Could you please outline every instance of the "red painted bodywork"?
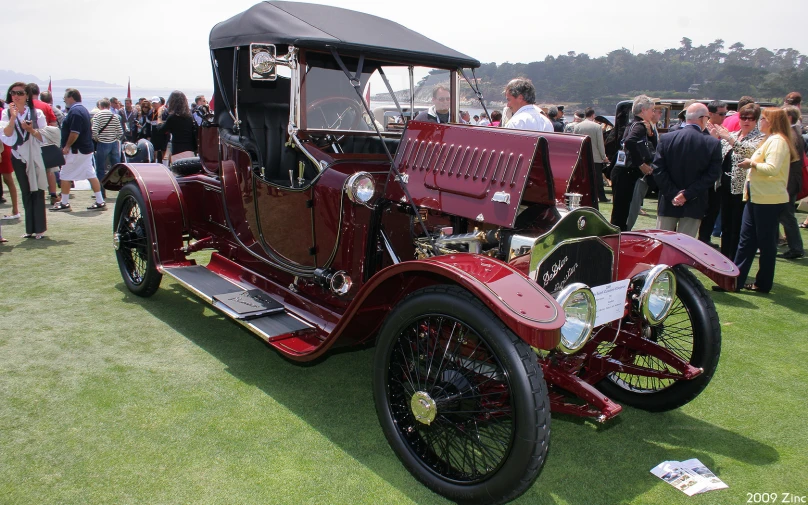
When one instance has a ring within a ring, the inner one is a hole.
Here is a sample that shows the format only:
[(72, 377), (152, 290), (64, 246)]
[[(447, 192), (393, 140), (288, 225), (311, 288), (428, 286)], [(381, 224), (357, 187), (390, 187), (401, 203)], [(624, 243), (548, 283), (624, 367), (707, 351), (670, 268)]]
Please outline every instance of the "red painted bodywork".
[[(417, 206), (440, 211), (499, 226), (513, 227), (519, 204), (523, 202), (552, 206), (564, 204), (564, 194), (568, 192), (581, 193), (581, 205), (597, 208), (597, 198), (593, 198), (592, 163), (591, 143), (589, 137), (518, 130), (512, 130), (412, 121), (408, 125), (394, 160), (401, 173), (407, 175), (410, 194)], [(495, 194), (500, 200), (505, 196), (509, 203), (494, 200)]]
[[(158, 268), (194, 264), (185, 253), (205, 248), (216, 249), (207, 268), (226, 278), (261, 289), (285, 306), (287, 311), (313, 327), (267, 338), (267, 342), (292, 360), (313, 361), (333, 347), (359, 344), (371, 341), (391, 310), (410, 292), (434, 284), (456, 284), (474, 294), (518, 336), (537, 349), (556, 349), (566, 317), (554, 298), (528, 278), (529, 256), (518, 257), (509, 264), (486, 256), (462, 253), (415, 261), (408, 214), (388, 211), (381, 218), (381, 226), (404, 261), (395, 265), (386, 254), (369, 249), (373, 209), (350, 202), (344, 192), (345, 180), (358, 171), (372, 173), (379, 188), (386, 184), (389, 166), (383, 156), (372, 154), (335, 154), (308, 145), (311, 155), (329, 167), (301, 187), (289, 188), (269, 182), (253, 175), (251, 158), (243, 149), (220, 140), (214, 143), (211, 128), (203, 128), (200, 137), (202, 172), (178, 178), (162, 165), (118, 165), (105, 177), (104, 186), (115, 191), (133, 180), (147, 199), (155, 241), (153, 248)], [(430, 226), (451, 225), (451, 215), (466, 217), (474, 224), (481, 213), (485, 225), (513, 226), (520, 203), (541, 206), (529, 226), (535, 236), (547, 232), (561, 219), (565, 192), (581, 192), (583, 205), (596, 206), (591, 176), (591, 150), (588, 138), (579, 136), (411, 122), (394, 159), (401, 173), (408, 176), (408, 190)], [(606, 325), (585, 348), (570, 357), (558, 354), (539, 359), (551, 390), (551, 407), (555, 412), (609, 419), (622, 409), (593, 387), (609, 373), (631, 371), (630, 352), (651, 354), (669, 365), (670, 372), (649, 372), (659, 377), (690, 379), (701, 373), (660, 347), (647, 342), (629, 318), (617, 336), (614, 325)], [(730, 261), (695, 239), (674, 233), (654, 230), (601, 236), (615, 252), (613, 280), (629, 278), (660, 263), (671, 265), (684, 264), (697, 269), (726, 289), (733, 289), (738, 270)], [(339, 297), (317, 283), (313, 277), (314, 268), (347, 271), (354, 282), (349, 294)], [(624, 354), (601, 356), (596, 352), (598, 343), (617, 339)], [(381, 257), (381, 270), (367, 277), (364, 272), (368, 251)], [(401, 202), (405, 195), (398, 184), (390, 183), (386, 195), (393, 202)], [(491, 201), (496, 192), (507, 194), (509, 203)]]
[(620, 234), (620, 259), (618, 273), (618, 279), (631, 278), (636, 274), (659, 264), (665, 264), (671, 266), (682, 264), (695, 268), (712, 280), (723, 289), (734, 291), (739, 270), (733, 262), (711, 247), (690, 236), (674, 232), (659, 230), (646, 230)]
[(179, 266), (192, 264), (179, 249), (183, 246), (183, 235), (188, 223), (184, 208), (183, 195), (173, 174), (163, 164), (118, 164), (103, 179), (104, 188), (118, 191), (127, 183), (133, 181), (139, 186), (150, 212), (149, 218), (154, 239), (152, 246), (158, 266)]

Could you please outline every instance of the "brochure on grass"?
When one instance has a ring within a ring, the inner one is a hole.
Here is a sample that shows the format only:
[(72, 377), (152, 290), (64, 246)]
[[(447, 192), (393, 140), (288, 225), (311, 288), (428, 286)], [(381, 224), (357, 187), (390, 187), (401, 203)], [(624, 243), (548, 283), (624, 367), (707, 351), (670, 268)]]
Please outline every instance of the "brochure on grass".
[(651, 473), (672, 485), (689, 496), (709, 491), (728, 488), (728, 486), (702, 463), (697, 459), (690, 459), (685, 461), (664, 461), (652, 469)]

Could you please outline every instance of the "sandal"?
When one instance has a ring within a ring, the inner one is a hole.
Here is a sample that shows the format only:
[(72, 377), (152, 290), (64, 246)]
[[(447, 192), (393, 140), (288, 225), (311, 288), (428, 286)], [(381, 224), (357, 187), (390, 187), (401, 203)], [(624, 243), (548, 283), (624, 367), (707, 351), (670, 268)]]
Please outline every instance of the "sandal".
[(31, 238), (35, 235), (33, 234), (27, 234), (27, 233), (23, 235), (22, 234), (21, 238), (27, 239), (30, 238)]
[(808, 223), (802, 223), (797, 226), (802, 229), (807, 229), (808, 227)]
[(0, 237), (0, 243), (4, 243), (8, 242), (8, 239), (6, 239), (2, 237)]
[(20, 219), (21, 217), (21, 215), (18, 211), (18, 213), (11, 215), (3, 215), (0, 219), (5, 220), (11, 220)]
[(49, 209), (52, 211), (71, 211), (72, 209), (69, 203), (65, 204), (60, 201)]
[(105, 202), (96, 202), (92, 205), (88, 207), (87, 206), (87, 210), (103, 210), (107, 207)]
[(35, 240), (37, 240), (45, 238), (45, 235), (43, 234), (36, 234), (34, 237)]

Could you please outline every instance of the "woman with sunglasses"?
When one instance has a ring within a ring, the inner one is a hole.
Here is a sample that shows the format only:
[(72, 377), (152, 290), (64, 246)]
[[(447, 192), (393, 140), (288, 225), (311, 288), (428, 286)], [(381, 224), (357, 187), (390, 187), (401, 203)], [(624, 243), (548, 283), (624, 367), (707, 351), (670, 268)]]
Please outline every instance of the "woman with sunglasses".
[[(3, 215), (0, 219), (5, 220), (12, 220), (20, 218), (18, 196), (15, 184), (13, 180), (13, 168), (11, 160), (12, 156), (11, 149), (0, 142), (0, 177), (3, 177), (0, 181), (0, 203), (6, 203), (6, 199), (3, 196), (3, 182), (8, 189), (9, 195), (11, 200), (12, 208), (11, 214)], [(0, 99), (0, 115), (7, 107), (6, 103)]]
[[(759, 126), (760, 130), (766, 137), (761, 146), (748, 158), (744, 159), (738, 164), (740, 168), (747, 170), (743, 191), (743, 199), (746, 203), (743, 213), (739, 245), (734, 261), (740, 271), (737, 286), (767, 294), (773, 285), (780, 213), (789, 200), (787, 186), (790, 163), (798, 158), (791, 136), (792, 130), (786, 113), (783, 109), (768, 108), (762, 111)], [(747, 277), (758, 249), (760, 250), (759, 269), (753, 283), (747, 283)]]
[(764, 137), (757, 126), (761, 111), (757, 104), (752, 103), (743, 106), (737, 114), (740, 127), (738, 131), (729, 132), (725, 129), (715, 129), (721, 141), (723, 159), (730, 153), (731, 168), (729, 172), (722, 173), (719, 191), (721, 205), (721, 251), (726, 257), (731, 259), (735, 257), (737, 251), (744, 205), (743, 196), (743, 189), (747, 171), (738, 164), (751, 156), (761, 143)]
[(42, 239), (47, 228), (46, 221), (45, 192), (48, 188), (44, 166), (41, 162), (37, 164), (27, 158), (33, 153), (39, 153), (38, 145), (29, 145), (35, 140), (42, 142), (42, 136), (38, 130), (48, 125), (43, 112), (33, 107), (32, 96), (25, 83), (15, 82), (8, 88), (7, 97), (8, 107), (4, 109), (0, 118), (0, 141), (11, 149), (12, 165), (20, 187), (25, 215), (25, 224), (26, 232), (22, 237)]

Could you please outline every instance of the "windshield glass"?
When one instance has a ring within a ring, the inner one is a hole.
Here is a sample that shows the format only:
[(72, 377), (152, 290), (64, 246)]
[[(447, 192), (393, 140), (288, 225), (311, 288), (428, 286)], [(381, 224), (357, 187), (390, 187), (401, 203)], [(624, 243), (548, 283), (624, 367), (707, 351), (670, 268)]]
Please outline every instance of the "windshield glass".
[[(448, 96), (450, 74), (447, 70), (423, 67), (413, 67), (415, 86), (415, 111), (411, 113), (410, 86), (410, 76), (408, 67), (396, 66), (383, 66), (383, 70), (402, 109), (403, 116), (399, 111), (378, 70), (362, 74), (360, 81), (364, 98), (370, 102), (370, 107), (381, 131), (396, 133), (402, 131), (406, 122), (436, 104), (442, 116), (446, 117), (450, 111)], [(371, 121), (350, 82), (341, 69), (309, 67), (303, 81), (304, 102), (303, 115), (306, 130), (374, 131)], [(433, 99), (433, 91), (440, 95)]]

